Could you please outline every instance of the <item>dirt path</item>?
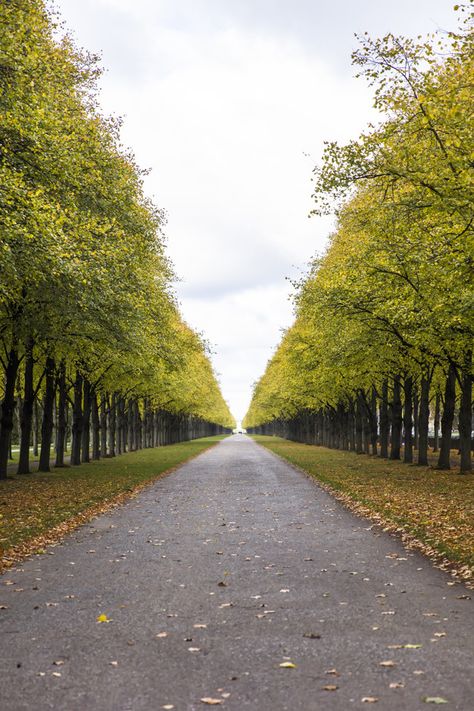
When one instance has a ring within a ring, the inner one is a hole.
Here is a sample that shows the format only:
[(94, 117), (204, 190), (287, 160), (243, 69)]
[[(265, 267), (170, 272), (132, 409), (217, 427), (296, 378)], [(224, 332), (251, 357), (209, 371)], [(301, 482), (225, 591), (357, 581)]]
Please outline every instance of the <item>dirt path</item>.
[[(4, 711), (41, 710), (88, 711), (189, 710), (207, 708), (203, 698), (218, 700), (220, 709), (265, 711), (364, 708), (374, 698), (379, 709), (426, 709), (425, 696), (447, 699), (446, 709), (472, 709), (472, 671), (474, 667), (472, 624), (473, 603), (465, 589), (418, 554), (405, 551), (397, 539), (371, 528), (370, 522), (354, 517), (302, 474), (243, 436), (233, 436), (157, 483), (123, 507), (84, 526), (59, 545), (0, 577), (0, 633), (0, 708)], [(110, 621), (96, 622), (102, 614)]]

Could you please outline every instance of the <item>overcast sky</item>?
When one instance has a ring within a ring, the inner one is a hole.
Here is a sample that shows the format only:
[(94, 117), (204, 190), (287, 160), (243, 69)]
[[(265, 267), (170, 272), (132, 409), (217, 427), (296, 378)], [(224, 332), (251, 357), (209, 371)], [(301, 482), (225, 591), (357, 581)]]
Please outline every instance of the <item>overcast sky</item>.
[(323, 248), (332, 223), (327, 219), (306, 217), (311, 209), (311, 171), (320, 156), (323, 140), (347, 140), (357, 135), (373, 117), (370, 94), (363, 80), (354, 79), (349, 56), (356, 46), (355, 31), (379, 35), (391, 32), (413, 36), (439, 29), (455, 29), (456, 21), (452, 0), (163, 0), (56, 0), (55, 4), (80, 46), (102, 54), (106, 73), (102, 80), (101, 103), (105, 112), (124, 117), (122, 141), (133, 149), (141, 166), (152, 169), (146, 180), (147, 193), (168, 213), (168, 250), (181, 280), (176, 287), (185, 320), (209, 339), (215, 352), (213, 359), (224, 395), (237, 419), (244, 417), (253, 387), (292, 317), (289, 281), (303, 271), (312, 255)]

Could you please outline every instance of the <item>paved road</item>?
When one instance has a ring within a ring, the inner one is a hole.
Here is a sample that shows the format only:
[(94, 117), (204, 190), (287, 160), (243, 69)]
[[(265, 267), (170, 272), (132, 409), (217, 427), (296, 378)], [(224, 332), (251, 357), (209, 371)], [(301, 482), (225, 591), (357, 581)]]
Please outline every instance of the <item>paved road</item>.
[[(473, 601), (461, 598), (467, 591), (418, 554), (405, 551), (397, 539), (374, 530), (366, 520), (355, 518), (305, 476), (243, 436), (233, 436), (152, 486), (128, 504), (82, 527), (60, 544), (0, 578), (0, 636), (0, 708), (4, 711), (96, 711), (188, 710), (206, 708), (202, 698), (221, 700), (220, 709), (266, 711), (364, 708), (369, 699), (378, 698), (376, 709), (427, 709), (423, 697), (442, 697), (448, 701), (447, 709), (472, 710), (473, 637), (472, 632)], [(106, 615), (110, 622), (97, 623), (98, 615)], [(290, 661), (296, 668), (279, 666)]]

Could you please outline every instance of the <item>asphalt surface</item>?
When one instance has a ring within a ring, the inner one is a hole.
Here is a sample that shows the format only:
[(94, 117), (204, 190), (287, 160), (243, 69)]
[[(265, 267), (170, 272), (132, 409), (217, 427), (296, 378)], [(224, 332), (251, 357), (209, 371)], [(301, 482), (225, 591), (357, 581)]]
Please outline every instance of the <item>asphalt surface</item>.
[[(229, 438), (161, 480), (122, 507), (83, 526), (59, 544), (0, 577), (0, 627), (0, 709), (4, 711), (43, 710), (86, 711), (190, 710), (207, 708), (204, 698), (222, 702), (214, 706), (228, 710), (270, 711), (362, 708), (373, 702), (381, 709), (408, 710), (429, 708), (424, 697), (447, 700), (446, 709), (473, 709), (472, 685), (474, 660), (471, 594), (419, 554), (406, 551), (397, 539), (372, 527), (369, 521), (353, 516), (304, 475), (242, 435)], [(110, 621), (96, 622), (102, 614)]]

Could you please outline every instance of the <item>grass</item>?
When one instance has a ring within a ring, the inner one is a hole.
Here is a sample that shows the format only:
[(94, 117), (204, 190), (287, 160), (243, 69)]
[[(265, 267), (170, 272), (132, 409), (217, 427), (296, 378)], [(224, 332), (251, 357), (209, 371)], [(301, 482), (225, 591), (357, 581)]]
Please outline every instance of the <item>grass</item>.
[(470, 578), (474, 572), (474, 476), (436, 470), (430, 467), (423, 467), (342, 451), (307, 445), (269, 436), (254, 436), (255, 441), (307, 472), (319, 482), (326, 486), (351, 508), (374, 518), (390, 528), (406, 534), (420, 542), (419, 547), (429, 554), (446, 559), (454, 564), (463, 577)]
[(8, 567), (29, 553), (40, 550), (42, 546), (60, 539), (65, 533), (116, 503), (121, 503), (146, 484), (217, 443), (223, 436), (215, 436), (172, 445), (128, 453), (116, 458), (105, 459), (76, 467), (56, 468), (50, 473), (38, 473), (27, 475), (12, 475), (6, 480), (0, 481), (0, 569)]

